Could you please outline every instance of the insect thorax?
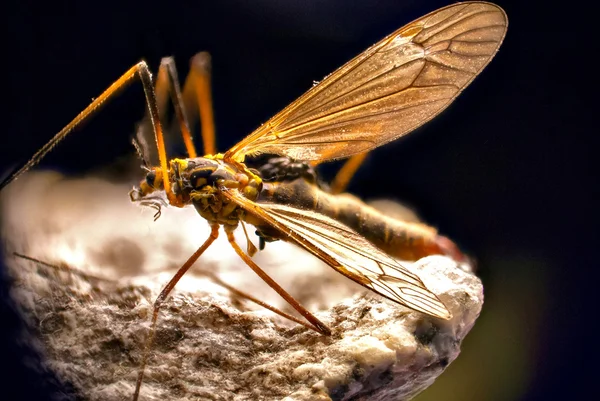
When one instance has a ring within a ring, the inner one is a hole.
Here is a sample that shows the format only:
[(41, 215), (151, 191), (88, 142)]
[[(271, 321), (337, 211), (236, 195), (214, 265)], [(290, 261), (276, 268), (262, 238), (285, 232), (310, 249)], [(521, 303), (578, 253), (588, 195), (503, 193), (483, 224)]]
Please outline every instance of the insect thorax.
[(311, 183), (317, 183), (317, 174), (314, 168), (308, 162), (291, 160), (289, 157), (283, 157), (275, 155), (264, 154), (246, 159), (246, 164), (256, 169), (264, 182), (285, 182), (292, 181), (299, 178), (302, 178)]
[[(168, 179), (170, 184), (171, 196), (167, 196), (169, 203), (180, 208), (192, 203), (201, 216), (211, 223), (216, 223), (231, 226), (237, 226), (239, 220), (244, 218), (244, 211), (236, 204), (230, 201), (222, 194), (222, 190), (235, 189), (254, 202), (262, 188), (262, 181), (257, 172), (249, 170), (242, 164), (225, 162), (220, 154), (219, 155), (185, 159), (173, 159), (169, 162), (168, 173)], [(162, 171), (159, 167), (151, 169), (138, 188), (134, 188), (130, 194), (132, 201), (155, 207), (152, 201), (158, 198), (153, 192), (165, 190)]]
[(244, 211), (235, 203), (231, 202), (221, 193), (221, 189), (236, 189), (253, 202), (262, 188), (262, 182), (259, 176), (249, 170), (243, 165), (236, 165), (223, 161), (221, 157), (217, 156), (213, 158), (204, 157), (191, 159), (177, 159), (172, 162), (172, 174), (170, 178), (173, 186), (173, 190), (176, 195), (192, 203), (200, 215), (210, 222), (231, 226), (237, 226), (239, 220), (244, 218)]

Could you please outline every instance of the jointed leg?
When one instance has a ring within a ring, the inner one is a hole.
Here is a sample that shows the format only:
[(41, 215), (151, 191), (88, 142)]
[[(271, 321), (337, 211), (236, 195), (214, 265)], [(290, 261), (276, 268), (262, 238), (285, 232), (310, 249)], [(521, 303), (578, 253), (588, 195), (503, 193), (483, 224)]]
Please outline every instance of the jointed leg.
[(301, 305), (297, 301), (269, 276), (246, 254), (243, 251), (235, 241), (232, 229), (225, 227), (228, 240), (235, 251), (250, 268), (285, 300), (311, 324), (302, 324), (324, 335), (330, 335), (331, 333), (330, 329)]
[(98, 282), (115, 283), (116, 281), (108, 278), (91, 275), (77, 268), (63, 264), (54, 264), (43, 261), (36, 258), (21, 254), (17, 252), (13, 252), (14, 256), (37, 263), (46, 267), (51, 268), (57, 272), (65, 272), (79, 276), (85, 280), (89, 282)]
[[(197, 153), (194, 146), (191, 134), (189, 122), (186, 109), (182, 99), (181, 87), (178, 78), (176, 67), (172, 57), (166, 57), (162, 59), (155, 81), (155, 92), (157, 105), (159, 110), (161, 121), (164, 121), (164, 116), (166, 113), (168, 100), (171, 99), (186, 149), (189, 157), (196, 157)], [(148, 116), (147, 114), (138, 129), (138, 139), (145, 142), (147, 136), (145, 132), (148, 128)]]
[(231, 286), (223, 281), (218, 277), (210, 272), (204, 271), (200, 273), (208, 277), (217, 284), (227, 289), (231, 293), (239, 297), (244, 298), (277, 314), (283, 317), (306, 327), (314, 331), (314, 327), (309, 324), (305, 321), (295, 317), (265, 302), (260, 300), (249, 294), (239, 290)]
[(137, 401), (144, 375), (145, 367), (147, 363), (150, 348), (154, 338), (157, 320), (160, 309), (163, 303), (177, 283), (208, 247), (217, 239), (219, 226), (214, 224), (211, 228), (211, 233), (209, 237), (204, 243), (184, 264), (177, 272), (169, 282), (163, 289), (155, 301), (153, 308), (153, 312), (150, 331), (144, 348), (142, 360), (136, 384), (133, 400)]
[(205, 52), (200, 52), (193, 57), (190, 62), (190, 70), (185, 82), (182, 95), (185, 108), (188, 112), (189, 121), (195, 120), (199, 113), (201, 125), (201, 133), (203, 140), (203, 150), (204, 154), (216, 154), (214, 119), (210, 81), (211, 79), (211, 62), (210, 55)]
[(240, 220), (240, 223), (242, 227), (247, 243), (247, 253), (251, 258), (255, 255), (258, 250), (251, 241), (248, 235), (244, 222)]
[(172, 57), (162, 58), (158, 74), (156, 86), (157, 84), (157, 88), (161, 80), (167, 83), (171, 97), (179, 124), (185, 146), (189, 157), (194, 158), (198, 156), (191, 135), (190, 128), (185, 108), (183, 104), (181, 90), (174, 61)]
[(359, 154), (355, 155), (348, 159), (339, 171), (332, 182), (330, 190), (332, 194), (338, 194), (343, 192), (346, 188), (351, 179), (365, 159), (368, 153), (366, 152)]
[[(165, 176), (167, 171), (167, 164), (163, 133), (160, 121), (160, 117), (157, 105), (150, 72), (145, 61), (140, 61), (126, 72), (110, 86), (88, 106), (41, 148), (21, 167), (7, 179), (0, 183), (0, 190), (38, 163), (43, 157), (80, 124), (100, 109), (103, 104), (121, 90), (130, 84), (136, 76), (141, 80), (143, 86), (149, 113), (155, 136), (159, 152), (160, 166)], [(168, 195), (171, 194), (169, 181), (165, 179), (165, 189)]]

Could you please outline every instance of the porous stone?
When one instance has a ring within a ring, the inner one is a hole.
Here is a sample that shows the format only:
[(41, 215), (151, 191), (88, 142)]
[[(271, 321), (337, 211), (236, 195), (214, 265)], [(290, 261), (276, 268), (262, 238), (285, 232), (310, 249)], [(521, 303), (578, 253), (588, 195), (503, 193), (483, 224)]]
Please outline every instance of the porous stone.
[[(284, 310), (291, 311), (237, 256), (224, 238), (219, 238), (180, 282), (162, 310), (150, 355), (140, 398), (146, 400), (408, 400), (430, 385), (459, 354), (461, 342), (479, 315), (483, 301), (483, 290), (480, 280), (470, 272), (470, 267), (441, 256), (432, 256), (403, 265), (419, 275), (430, 290), (437, 294), (454, 316), (449, 322), (432, 318), (382, 298), (357, 285), (299, 248), (282, 242), (271, 243), (253, 259), (332, 330), (332, 336), (324, 336), (278, 316), (241, 298), (235, 297), (209, 277), (214, 274), (227, 283)], [(174, 272), (208, 236), (209, 227), (192, 208), (180, 210), (165, 208), (159, 221), (153, 222), (153, 212), (129, 203), (127, 187), (96, 179), (67, 180), (55, 173), (29, 173), (2, 192), (2, 234), (8, 250), (33, 257), (54, 267), (12, 256), (7, 261), (14, 279), (13, 295), (29, 325), (38, 333), (45, 350), (46, 364), (82, 398), (92, 400), (124, 400), (132, 396), (148, 330), (153, 301)], [(244, 248), (246, 238), (240, 230), (235, 236)]]

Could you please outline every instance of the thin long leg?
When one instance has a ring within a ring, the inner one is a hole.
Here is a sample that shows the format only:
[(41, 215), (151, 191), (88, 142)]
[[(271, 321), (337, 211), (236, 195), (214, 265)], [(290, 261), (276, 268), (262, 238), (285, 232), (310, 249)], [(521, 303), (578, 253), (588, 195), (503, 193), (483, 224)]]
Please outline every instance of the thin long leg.
[(244, 298), (277, 314), (283, 317), (306, 327), (314, 331), (314, 327), (304, 321), (281, 310), (265, 302), (260, 300), (249, 294), (235, 288), (231, 286), (223, 281), (218, 277), (210, 272), (204, 271), (199, 273), (209, 277), (213, 281), (239, 297)]
[[(206, 276), (219, 285), (241, 298), (244, 298), (261, 306), (285, 318), (312, 329), (312, 326), (308, 325), (305, 321), (299, 319), (281, 310), (242, 291), (235, 288), (223, 281), (216, 275), (208, 271), (200, 271), (199, 273)], [(49, 263), (26, 255), (15, 252), (12, 252), (14, 256), (51, 268), (58, 272), (66, 272), (77, 275), (88, 281), (103, 281), (109, 283), (116, 283), (116, 280), (96, 276), (88, 274), (74, 267), (70, 266)]]
[[(197, 157), (197, 153), (193, 143), (188, 116), (188, 112), (184, 104), (180, 85), (175, 64), (173, 57), (164, 57), (161, 61), (155, 82), (155, 93), (161, 121), (164, 122), (164, 116), (166, 113), (168, 100), (171, 100), (184, 142), (188, 156), (192, 158)], [(146, 133), (149, 127), (149, 116), (147, 112), (139, 127), (137, 135), (138, 140), (145, 144), (147, 136)], [(152, 152), (152, 149), (145, 149), (145, 152)]]
[[(285, 318), (312, 329), (306, 322), (286, 313), (271, 305), (254, 297), (253, 296), (235, 288), (223, 281), (216, 275), (211, 272), (205, 270), (197, 272), (209, 278), (214, 282), (241, 298), (244, 298), (261, 306)], [(14, 256), (51, 268), (57, 272), (66, 272), (77, 275), (88, 281), (103, 281), (109, 283), (116, 283), (116, 280), (96, 276), (88, 274), (74, 267), (60, 264), (54, 264), (43, 261), (39, 259), (15, 252), (12, 252)]]
[(165, 80), (168, 84), (169, 90), (181, 131), (188, 155), (191, 159), (197, 157), (197, 153), (193, 143), (185, 108), (183, 105), (181, 90), (174, 61), (172, 57), (162, 58), (157, 79), (157, 87), (159, 80)]
[[(145, 61), (141, 61), (128, 70), (70, 122), (49, 141), (43, 146), (19, 169), (0, 184), (0, 190), (38, 163), (43, 157), (80, 124), (100, 109), (103, 104), (121, 90), (130, 84), (133, 79), (137, 76), (142, 83), (144, 90), (147, 105), (159, 152), (160, 166), (163, 172), (164, 176), (167, 176), (167, 163), (163, 132), (160, 122), (158, 109), (157, 105), (150, 72)], [(170, 199), (174, 197), (171, 191), (170, 182), (165, 179), (165, 190)]]
[(177, 283), (202, 254), (218, 237), (219, 225), (213, 225), (211, 228), (211, 233), (209, 237), (199, 249), (186, 261), (169, 282), (163, 289), (157, 298), (154, 303), (150, 331), (145, 345), (142, 359), (142, 363), (139, 370), (133, 401), (138, 400), (140, 390), (144, 375), (150, 348), (154, 338), (159, 311), (163, 303)]
[(351, 179), (365, 159), (368, 153), (366, 152), (359, 154), (355, 155), (348, 159), (339, 171), (332, 182), (330, 190), (332, 194), (338, 194), (343, 192), (346, 188)]
[(43, 261), (17, 252), (13, 252), (13, 255), (20, 258), (54, 269), (57, 272), (65, 272), (77, 275), (89, 282), (92, 281), (101, 281), (109, 283), (115, 283), (116, 281), (108, 278), (91, 275), (80, 270), (74, 267), (61, 264), (54, 264)]
[(247, 254), (251, 257), (253, 257), (256, 253), (258, 251), (250, 239), (247, 232), (246, 227), (243, 221), (241, 219), (240, 221), (247, 243)]
[(235, 241), (232, 229), (226, 227), (226, 233), (229, 242), (235, 251), (250, 268), (263, 280), (308, 321), (310, 325), (304, 325), (324, 335), (331, 335), (330, 329), (305, 308), (278, 284), (265, 272), (246, 254), (243, 251)]
[(199, 112), (201, 126), (201, 133), (203, 141), (203, 153), (212, 155), (216, 153), (215, 130), (211, 89), (211, 60), (210, 55), (206, 52), (200, 52), (193, 57), (190, 62), (190, 70), (185, 82), (182, 95), (185, 108), (188, 112), (189, 122), (194, 121)]

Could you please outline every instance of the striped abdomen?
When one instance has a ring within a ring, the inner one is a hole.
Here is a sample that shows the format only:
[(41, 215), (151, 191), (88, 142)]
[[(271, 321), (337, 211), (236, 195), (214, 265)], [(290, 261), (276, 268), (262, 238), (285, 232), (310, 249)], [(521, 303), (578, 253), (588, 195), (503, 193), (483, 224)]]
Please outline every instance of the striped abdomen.
[(402, 221), (388, 216), (349, 194), (333, 195), (302, 179), (298, 179), (288, 182), (279, 182), (265, 183), (263, 189), (256, 202), (276, 203), (288, 205), (303, 209), (312, 210), (334, 219), (346, 225), (363, 236), (376, 246), (391, 256), (405, 260), (414, 260), (433, 254), (446, 254), (460, 261), (465, 258), (451, 241), (445, 237), (438, 235), (435, 229), (422, 224)]

